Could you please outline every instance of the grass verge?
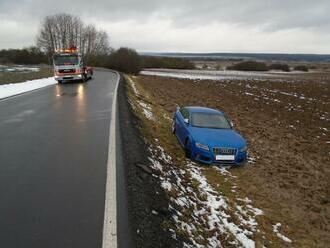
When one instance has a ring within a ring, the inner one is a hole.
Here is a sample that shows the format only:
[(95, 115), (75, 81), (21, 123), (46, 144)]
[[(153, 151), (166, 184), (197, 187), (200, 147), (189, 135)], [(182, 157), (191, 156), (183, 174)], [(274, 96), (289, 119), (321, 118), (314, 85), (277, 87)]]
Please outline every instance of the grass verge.
[(8, 84), (24, 82), (25, 81), (43, 78), (47, 77), (51, 77), (53, 74), (53, 70), (50, 68), (40, 68), (40, 70), (38, 71), (17, 72), (0, 72), (0, 85), (4, 84)]

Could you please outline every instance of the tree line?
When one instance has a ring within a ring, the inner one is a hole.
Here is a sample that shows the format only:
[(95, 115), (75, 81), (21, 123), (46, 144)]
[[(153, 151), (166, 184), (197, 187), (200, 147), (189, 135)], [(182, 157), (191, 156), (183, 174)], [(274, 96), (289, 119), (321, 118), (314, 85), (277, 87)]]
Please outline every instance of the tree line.
[(51, 61), (49, 61), (49, 57), (39, 48), (34, 46), (32, 46), (28, 48), (18, 49), (6, 49), (0, 50), (0, 64), (24, 64), (28, 65), (41, 64), (47, 64)]
[(36, 39), (36, 46), (32, 46), (28, 48), (18, 49), (6, 49), (0, 50), (0, 63), (31, 64), (51, 63), (53, 54), (60, 49), (65, 49), (76, 46), (80, 53), (82, 53), (87, 63), (98, 61), (100, 57), (109, 56), (113, 50), (110, 46), (109, 42), (109, 38), (107, 34), (104, 30), (99, 30), (92, 24), (85, 24), (79, 17), (64, 13), (62, 13), (45, 17), (42, 21)]
[(48, 16), (43, 19), (37, 38), (37, 46), (41, 48), (46, 54), (52, 55), (56, 50), (68, 48), (73, 46), (78, 48), (78, 49), (85, 57), (106, 55), (110, 53), (111, 49), (109, 43), (109, 38), (107, 34), (104, 30), (99, 30), (92, 24), (85, 24), (79, 17), (63, 13), (50, 16)]
[(92, 24), (85, 24), (79, 17), (64, 13), (44, 17), (42, 21), (36, 39), (36, 45), (28, 48), (0, 50), (0, 63), (29, 64), (51, 64), (53, 54), (59, 49), (64, 49), (72, 47), (76, 47), (83, 56), (86, 63), (92, 66), (106, 67), (129, 73), (137, 73), (143, 68), (165, 68), (190, 69), (194, 67), (188, 60), (172, 58), (148, 57), (141, 57), (134, 49), (128, 48), (120, 48), (116, 50), (111, 48), (108, 34), (103, 30), (98, 29)]
[[(282, 63), (273, 63), (269, 65), (268, 66), (265, 62), (253, 61), (242, 61), (244, 62), (237, 63), (233, 65), (226, 68), (228, 70), (248, 71), (260, 71), (279, 70), (285, 72), (290, 72), (291, 70), (290, 66), (288, 64)], [(313, 69), (314, 68), (309, 68), (305, 65), (297, 65), (292, 68), (292, 69), (296, 71), (303, 71), (307, 72), (309, 69)]]

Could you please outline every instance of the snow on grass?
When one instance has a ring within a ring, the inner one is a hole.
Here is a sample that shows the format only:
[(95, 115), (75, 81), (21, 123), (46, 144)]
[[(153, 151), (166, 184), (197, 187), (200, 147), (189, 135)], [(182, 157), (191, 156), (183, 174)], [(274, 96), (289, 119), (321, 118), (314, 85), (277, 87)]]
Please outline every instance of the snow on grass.
[(11, 84), (6, 84), (0, 85), (0, 99), (24, 93), (30, 91), (45, 87), (51, 85), (53, 85), (57, 83), (53, 77), (48, 77), (50, 78), (45, 78), (27, 81), (26, 82)]
[(0, 72), (36, 72), (40, 71), (40, 68), (36, 67), (32, 67), (18, 66), (13, 67), (3, 66), (0, 65)]
[[(208, 216), (208, 223), (210, 227), (220, 226), (220, 230), (226, 231), (230, 231), (233, 236), (240, 242), (243, 247), (255, 247), (255, 243), (252, 239), (247, 236), (247, 234), (252, 235), (252, 232), (244, 228), (239, 227), (239, 226), (230, 220), (231, 216), (221, 209), (228, 209), (227, 199), (220, 195), (210, 186), (205, 177), (201, 174), (200, 170), (196, 167), (192, 167), (191, 172), (192, 178), (196, 179), (200, 183), (200, 187), (207, 196), (207, 204), (206, 204), (209, 209), (210, 213)], [(245, 221), (243, 217), (239, 215), (242, 218), (239, 218), (243, 224), (252, 226), (254, 231), (257, 225), (256, 221), (252, 218), (247, 221)], [(239, 205), (238, 208), (243, 209)]]
[(152, 120), (154, 120), (154, 118), (151, 107), (149, 107), (151, 106), (141, 101), (140, 101), (138, 102), (142, 109), (143, 113), (147, 119)]
[(257, 95), (249, 92), (244, 92), (245, 95), (252, 96), (254, 97), (254, 100), (259, 101), (259, 100), (258, 96), (259, 97), (267, 101), (270, 101), (279, 103), (281, 102), (280, 100), (271, 98), (266, 96), (265, 94), (261, 93), (261, 95)]
[(248, 163), (250, 164), (254, 164), (255, 163), (257, 159), (256, 158), (252, 156), (248, 156)]
[(158, 171), (161, 171), (162, 173), (163, 169), (161, 164), (157, 159), (151, 158), (153, 157), (148, 157), (149, 161), (151, 162), (152, 168)]
[(164, 113), (163, 116), (164, 118), (170, 121), (172, 121), (172, 120), (168, 115)]
[[(280, 76), (278, 73), (270, 72), (255, 72), (237, 71), (225, 70), (221, 71), (207, 70), (188, 70), (166, 69), (149, 69), (141, 72), (140, 75), (149, 75), (167, 77), (196, 80), (215, 80), (238, 79), (272, 79)], [(290, 77), (290, 74), (280, 74), (281, 77)]]
[[(146, 103), (143, 100), (139, 100), (138, 102), (138, 106), (142, 111), (142, 112), (146, 118), (150, 120), (154, 120), (155, 119), (153, 113), (152, 114), (152, 109), (150, 105)], [(130, 77), (127, 77), (131, 87), (133, 90), (134, 94), (138, 96), (139, 94), (139, 92), (136, 86), (136, 84), (134, 80)], [(130, 100), (130, 103), (133, 109), (137, 108), (136, 107)]]
[(288, 243), (291, 243), (292, 241), (292, 240), (280, 233), (279, 230), (281, 226), (281, 223), (276, 223), (278, 224), (273, 225), (273, 232), (276, 233), (277, 237), (278, 237), (284, 241)]
[(139, 91), (137, 90), (135, 82), (131, 77), (127, 77), (135, 94), (138, 95), (139, 95)]
[[(234, 206), (228, 202), (229, 200), (210, 185), (203, 173), (203, 168), (199, 167), (193, 162), (187, 160), (185, 168), (180, 168), (173, 164), (173, 160), (160, 145), (152, 145), (149, 147), (151, 167), (161, 174), (158, 176), (161, 181), (161, 186), (169, 193), (170, 199), (170, 204), (169, 208), (172, 213), (172, 217), (176, 224), (176, 228), (186, 233), (191, 244), (185, 243), (185, 247), (224, 247), (220, 240), (226, 240), (235, 246), (240, 247), (254, 248), (255, 244), (253, 238), (253, 233), (258, 231), (258, 224), (255, 218), (258, 215), (262, 215), (263, 211), (252, 206), (252, 201), (248, 198), (236, 198)], [(227, 177), (235, 179), (226, 168), (218, 168), (217, 171)], [(239, 220), (239, 223), (235, 223), (233, 219)], [(193, 185), (197, 183), (197, 187)], [(175, 194), (170, 192), (177, 192)]]
[(172, 184), (168, 181), (162, 181), (161, 184), (162, 188), (166, 189), (164, 190), (171, 191), (172, 189)]

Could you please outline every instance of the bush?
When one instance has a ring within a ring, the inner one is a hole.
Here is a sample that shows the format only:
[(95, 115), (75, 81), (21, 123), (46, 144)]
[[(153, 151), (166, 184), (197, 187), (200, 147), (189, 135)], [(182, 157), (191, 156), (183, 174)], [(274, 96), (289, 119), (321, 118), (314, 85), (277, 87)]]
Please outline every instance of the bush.
[(262, 62), (252, 61), (245, 61), (236, 64), (232, 66), (227, 67), (228, 70), (248, 71), (268, 71), (268, 68), (266, 64)]
[(303, 65), (297, 65), (299, 66), (295, 66), (294, 69), (294, 70), (299, 71), (309, 72), (307, 71), (309, 70), (307, 66)]
[(141, 59), (137, 52), (135, 50), (128, 48), (120, 48), (112, 53), (108, 58), (107, 60), (106, 67), (126, 73), (130, 73), (135, 74), (139, 73), (141, 69)]
[(142, 59), (142, 67), (145, 68), (158, 68), (177, 69), (193, 69), (195, 68), (194, 64), (190, 61), (186, 59), (178, 58), (161, 57), (147, 56), (143, 56)]
[(281, 70), (287, 72), (291, 71), (290, 70), (290, 69), (289, 65), (285, 64), (277, 63), (276, 63), (269, 65), (268, 69), (269, 68), (271, 70)]
[(106, 67), (108, 66), (109, 56), (111, 55), (91, 55), (87, 56), (84, 56), (84, 60), (85, 62), (88, 66), (99, 67)]

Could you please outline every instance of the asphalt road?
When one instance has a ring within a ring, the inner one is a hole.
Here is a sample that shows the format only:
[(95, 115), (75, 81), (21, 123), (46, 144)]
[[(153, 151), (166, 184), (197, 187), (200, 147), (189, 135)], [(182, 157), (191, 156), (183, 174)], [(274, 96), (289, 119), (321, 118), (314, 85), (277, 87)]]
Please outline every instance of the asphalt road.
[(11, 248), (47, 248), (83, 247), (94, 248), (102, 247), (102, 236), (109, 134), (112, 100), (117, 78), (117, 74), (107, 71), (97, 71), (93, 80), (83, 83), (66, 84), (53, 86), (5, 100), (0, 102), (0, 247)]

